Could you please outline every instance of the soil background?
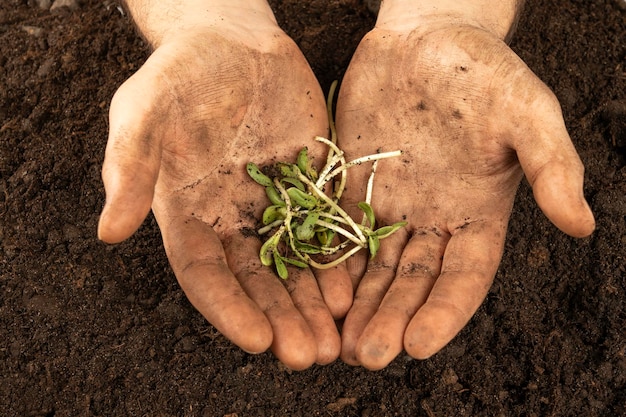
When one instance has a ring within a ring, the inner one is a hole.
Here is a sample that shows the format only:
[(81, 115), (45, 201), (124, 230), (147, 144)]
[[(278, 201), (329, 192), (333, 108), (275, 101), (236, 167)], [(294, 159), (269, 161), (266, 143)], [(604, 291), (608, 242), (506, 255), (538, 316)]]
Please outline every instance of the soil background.
[[(106, 141), (108, 104), (116, 88), (144, 63), (149, 51), (114, 1), (87, 0), (73, 9), (41, 10), (33, 0), (1, 0), (0, 17), (0, 416), (428, 416), (626, 416), (626, 13), (623, 0), (529, 0), (512, 47), (560, 98), (569, 131), (586, 167), (585, 193), (597, 217), (597, 231), (589, 238), (577, 240), (563, 235), (543, 217), (526, 182), (521, 186), (511, 220), (504, 257), (492, 289), (474, 319), (449, 346), (429, 360), (417, 361), (402, 355), (387, 368), (374, 373), (338, 362), (295, 373), (280, 365), (270, 353), (253, 356), (242, 352), (217, 333), (188, 303), (169, 268), (155, 220), (150, 216), (136, 235), (123, 244), (109, 247), (96, 239), (96, 224), (105, 197), (99, 174)], [(301, 47), (326, 91), (331, 81), (341, 77), (359, 40), (374, 23), (374, 17), (359, 0), (272, 0), (279, 22)]]

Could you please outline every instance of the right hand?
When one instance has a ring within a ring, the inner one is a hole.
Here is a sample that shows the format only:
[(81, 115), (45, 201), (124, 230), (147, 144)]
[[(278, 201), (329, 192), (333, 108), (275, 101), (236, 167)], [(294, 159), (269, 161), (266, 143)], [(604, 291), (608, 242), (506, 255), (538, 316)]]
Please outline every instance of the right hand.
[(317, 135), (326, 136), (328, 124), (324, 96), (307, 62), (293, 41), (278, 28), (273, 18), (253, 16), (263, 20), (243, 28), (236, 17), (231, 20), (223, 19), (211, 27), (193, 27), (159, 37), (154, 52), (140, 70), (121, 86), (112, 100), (110, 111), (110, 130), (102, 174), (107, 196), (99, 226), (99, 237), (106, 242), (120, 242), (135, 232), (151, 208), (159, 225), (168, 259), (181, 286), (190, 301), (220, 332), (245, 351), (262, 352), (269, 348), (287, 367), (302, 370), (315, 362), (323, 364), (336, 360), (340, 352), (340, 338), (333, 319), (345, 315), (352, 301), (352, 286), (344, 266), (325, 271), (293, 270), (284, 285), (271, 269), (261, 265), (258, 256), (261, 241), (245, 231), (257, 229), (257, 220), (266, 204), (265, 190), (247, 176), (245, 165), (251, 161), (261, 165), (283, 160), (293, 160), (303, 145), (320, 161), (325, 158), (326, 148), (312, 139)]

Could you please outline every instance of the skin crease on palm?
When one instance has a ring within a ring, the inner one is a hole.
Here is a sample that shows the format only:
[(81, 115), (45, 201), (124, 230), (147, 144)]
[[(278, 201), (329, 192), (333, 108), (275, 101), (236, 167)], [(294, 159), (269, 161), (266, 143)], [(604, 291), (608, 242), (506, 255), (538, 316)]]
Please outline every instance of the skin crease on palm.
[[(593, 216), (582, 194), (583, 167), (567, 133), (557, 99), (494, 32), (437, 15), (412, 26), (404, 14), (399, 25), (388, 24), (393, 20), (388, 13), (360, 43), (343, 81), (337, 108), (337, 126), (340, 145), (348, 156), (395, 149), (404, 151), (403, 157), (380, 162), (373, 192), (374, 210), (383, 222), (403, 218), (409, 223), (404, 233), (389, 239), (373, 261), (357, 256), (348, 263), (357, 291), (342, 330), (342, 360), (372, 369), (383, 368), (404, 349), (412, 357), (425, 359), (440, 350), (462, 329), (483, 301), (494, 278), (502, 254), (507, 225), (518, 185), (524, 174), (532, 186), (536, 200), (545, 213), (561, 230), (577, 238), (590, 234), (595, 227)], [(353, 170), (343, 205), (353, 208), (363, 191), (362, 183), (370, 172), (366, 166)]]
[[(98, 229), (101, 240), (116, 244), (133, 234), (151, 208), (158, 223), (171, 267), (191, 303), (224, 335), (247, 352), (272, 350), (278, 359), (294, 370), (329, 363), (340, 357), (346, 362), (376, 370), (385, 366), (403, 349), (416, 358), (426, 358), (442, 348), (467, 322), (486, 296), (500, 260), (507, 224), (517, 186), (525, 172), (541, 208), (556, 225), (573, 236), (585, 236), (593, 230), (593, 217), (582, 197), (583, 168), (567, 134), (556, 98), (501, 41), (514, 19), (493, 17), (497, 26), (476, 25), (475, 11), (433, 16), (420, 10), (419, 31), (411, 19), (393, 20), (394, 15), (408, 16), (405, 8), (432, 3), (401, 0), (383, 2), (377, 26), (361, 43), (343, 80), (338, 101), (337, 122), (341, 145), (349, 159), (382, 150), (403, 149), (403, 156), (380, 162), (374, 189), (374, 207), (378, 219), (390, 223), (406, 218), (408, 227), (385, 240), (374, 262), (360, 256), (339, 267), (328, 271), (292, 270), (284, 283), (258, 261), (259, 240), (244, 231), (255, 227), (266, 200), (263, 190), (248, 178), (244, 165), (251, 160), (261, 165), (292, 159), (304, 145), (322, 164), (327, 149), (312, 140), (315, 135), (329, 136), (324, 96), (301, 51), (278, 27), (266, 0), (165, 0), (156, 4), (148, 0), (127, 0), (128, 10), (154, 51), (142, 68), (119, 88), (111, 103), (109, 138), (102, 172), (107, 198)], [(363, 198), (368, 166), (353, 168), (343, 204), (357, 216), (354, 205)], [(345, 317), (341, 339), (334, 320)]]

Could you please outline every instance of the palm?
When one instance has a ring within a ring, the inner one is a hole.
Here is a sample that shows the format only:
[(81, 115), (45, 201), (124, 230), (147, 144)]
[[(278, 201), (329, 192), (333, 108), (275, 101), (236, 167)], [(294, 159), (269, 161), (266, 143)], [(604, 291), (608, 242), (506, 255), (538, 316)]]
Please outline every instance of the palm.
[[(385, 241), (377, 257), (368, 263), (364, 258), (352, 263), (351, 269), (358, 286), (354, 304), (344, 326), (342, 355), (345, 360), (374, 368), (385, 366), (404, 346), (414, 357), (426, 357), (436, 352), (464, 326), (483, 300), (497, 270), (516, 189), (523, 174), (517, 154), (525, 154), (520, 159), (544, 209), (557, 223), (560, 218), (549, 206), (542, 181), (536, 182), (545, 152), (559, 147), (575, 171), (582, 172), (575, 151), (560, 140), (551, 144), (541, 142), (549, 134), (564, 134), (557, 101), (507, 46), (483, 31), (464, 27), (448, 27), (420, 33), (399, 33), (375, 29), (362, 41), (343, 82), (338, 105), (337, 122), (340, 144), (350, 157), (382, 150), (402, 149), (403, 157), (380, 162), (374, 185), (373, 207), (381, 221), (393, 222), (404, 218), (408, 223), (405, 233)], [(362, 166), (352, 174), (345, 200), (349, 207), (362, 199), (369, 168)], [(538, 139), (535, 157), (531, 153), (534, 139)]]
[[(182, 83), (173, 85), (171, 93), (173, 100), (166, 100), (168, 108), (164, 109), (162, 162), (153, 207), (161, 226), (181, 215), (197, 219), (211, 226), (222, 242), (241, 236), (242, 228), (255, 228), (266, 198), (263, 189), (250, 180), (245, 171), (246, 163), (253, 161), (262, 165), (281, 160), (292, 160), (303, 146), (313, 147), (311, 153), (323, 157), (323, 150), (312, 140), (315, 135), (324, 135), (328, 128), (323, 96), (304, 58), (295, 61), (284, 54), (262, 53), (243, 46), (234, 49), (231, 43), (215, 35), (214, 39), (201, 41), (212, 45), (210, 50), (190, 48), (189, 52), (177, 50), (190, 72), (178, 72), (168, 77), (180, 79)], [(274, 46), (277, 50), (287, 47), (295, 50), (295, 46), (286, 37)], [(173, 59), (167, 56), (168, 64)], [(189, 63), (193, 59), (199, 63)]]

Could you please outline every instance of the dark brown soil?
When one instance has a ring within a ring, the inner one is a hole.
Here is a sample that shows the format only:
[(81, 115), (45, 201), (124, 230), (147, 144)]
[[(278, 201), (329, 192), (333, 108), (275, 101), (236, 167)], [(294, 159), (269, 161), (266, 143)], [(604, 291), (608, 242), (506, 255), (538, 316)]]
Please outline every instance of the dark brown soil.
[[(77, 10), (41, 11), (32, 0), (1, 0), (0, 15), (0, 416), (439, 416), (626, 416), (626, 85), (626, 13), (623, 0), (530, 0), (512, 46), (560, 98), (568, 127), (587, 169), (585, 192), (597, 217), (597, 230), (590, 238), (578, 240), (563, 235), (541, 215), (526, 184), (522, 184), (512, 218), (504, 258), (490, 295), (468, 326), (448, 347), (428, 361), (416, 361), (402, 355), (387, 368), (376, 373), (338, 363), (294, 373), (281, 366), (270, 353), (254, 356), (245, 354), (219, 335), (188, 303), (169, 268), (155, 221), (150, 217), (138, 233), (127, 242), (110, 248), (95, 239), (96, 226), (104, 195), (99, 173), (106, 140), (108, 103), (117, 87), (141, 65), (149, 51), (113, 1), (88, 0)], [(326, 90), (332, 80), (341, 76), (359, 39), (373, 25), (373, 18), (359, 0), (273, 0), (278, 20), (304, 51)]]

